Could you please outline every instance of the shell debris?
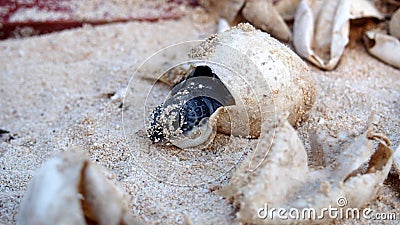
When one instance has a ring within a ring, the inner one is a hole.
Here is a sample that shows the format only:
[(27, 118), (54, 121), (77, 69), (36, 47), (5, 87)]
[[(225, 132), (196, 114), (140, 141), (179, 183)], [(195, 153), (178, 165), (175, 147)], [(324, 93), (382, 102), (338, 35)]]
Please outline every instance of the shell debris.
[(103, 225), (139, 225), (144, 223), (131, 217), (130, 212), (124, 199), (126, 194), (109, 181), (99, 166), (90, 162), (82, 153), (79, 149), (72, 149), (56, 156), (45, 162), (32, 179), (24, 196), (19, 212), (17, 220), (17, 225), (45, 225), (62, 224), (81, 225), (88, 224), (87, 219)]
[[(312, 208), (319, 213), (328, 206), (344, 208), (360, 208), (373, 199), (389, 173), (393, 158), (393, 151), (386, 141), (386, 136), (374, 135), (371, 130), (355, 139), (353, 143), (343, 152), (339, 155), (335, 162), (319, 169), (310, 169), (307, 164), (307, 153), (294, 128), (286, 121), (286, 117), (282, 116), (276, 125), (276, 130), (268, 124), (262, 124), (270, 132), (264, 133), (259, 144), (259, 148), (243, 162), (235, 172), (229, 184), (218, 193), (227, 198), (233, 198), (234, 205), (238, 205), (237, 220), (244, 223), (259, 224), (288, 224), (302, 222), (310, 222), (310, 218), (295, 218), (278, 216), (278, 211), (264, 212), (265, 217), (256, 214), (261, 210), (269, 210), (265, 208), (266, 203), (269, 209), (273, 208), (287, 210), (295, 209), (300, 210)], [(326, 217), (322, 220), (313, 220), (314, 223), (325, 223), (333, 218)], [(255, 170), (248, 166), (255, 161), (260, 161), (259, 165)], [(357, 170), (368, 162), (364, 172)], [(378, 141), (378, 147), (374, 150), (374, 140)], [(269, 140), (273, 139), (274, 144), (270, 147)], [(267, 155), (263, 149), (269, 149)]]

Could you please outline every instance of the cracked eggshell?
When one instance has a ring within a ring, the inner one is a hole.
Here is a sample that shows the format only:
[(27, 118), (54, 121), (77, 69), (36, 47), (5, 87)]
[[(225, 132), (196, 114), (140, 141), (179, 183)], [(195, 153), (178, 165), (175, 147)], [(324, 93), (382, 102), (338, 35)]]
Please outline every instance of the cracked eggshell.
[(293, 43), (297, 53), (321, 69), (332, 70), (338, 65), (345, 48), (349, 40), (350, 16), (350, 1), (344, 0), (327, 0), (323, 1), (322, 6), (320, 1), (312, 1), (302, 0), (297, 9), (293, 29)]
[[(291, 40), (291, 31), (273, 4), (268, 0), (200, 0), (199, 3), (208, 10), (217, 14), (225, 19), (232, 24), (243, 19), (244, 18), (255, 26), (267, 32), (271, 33), (271, 35), (283, 41), (287, 42)], [(286, 0), (280, 4), (280, 9), (283, 13), (288, 14), (293, 10), (293, 6)]]
[[(235, 206), (240, 208), (236, 215), (238, 221), (245, 223), (261, 224), (265, 222), (257, 217), (258, 208), (262, 208), (267, 202), (271, 207), (280, 206), (287, 202), (289, 196), (304, 183), (305, 176), (308, 172), (307, 161), (307, 156), (301, 141), (293, 136), (295, 132), (292, 126), (285, 120), (281, 118), (277, 121), (278, 126), (274, 128), (275, 123), (269, 124), (264, 123), (263, 128), (266, 132), (262, 133), (258, 147), (253, 152), (236, 170), (229, 184), (217, 193), (227, 198), (233, 197)], [(255, 161), (260, 163), (258, 167), (253, 167)], [(274, 136), (272, 146), (270, 141), (272, 136)]]
[(219, 110), (218, 120), (218, 130), (224, 133), (247, 137), (259, 137), (261, 130), (261, 123), (265, 121), (274, 121), (276, 113), (289, 112), (289, 122), (294, 125), (303, 120), (312, 107), (316, 96), (316, 89), (315, 82), (307, 66), (294, 52), (266, 33), (257, 30), (249, 24), (241, 24), (225, 32), (213, 36), (192, 50), (191, 57), (195, 59), (206, 60), (213, 71), (218, 76), (234, 97), (236, 104)]
[(87, 224), (86, 217), (100, 225), (117, 225), (142, 224), (130, 216), (126, 205), (123, 200), (123, 193), (107, 179), (98, 166), (89, 162), (80, 152), (70, 151), (61, 154), (52, 158), (42, 165), (31, 181), (25, 194), (19, 212), (17, 222), (18, 225), (46, 225), (61, 224), (76, 225)]
[(389, 33), (393, 36), (399, 39), (400, 39), (400, 8), (392, 15), (391, 19), (389, 23)]
[(235, 21), (237, 17), (244, 5), (246, 1), (247, 0), (199, 0), (199, 3), (208, 10), (217, 14), (224, 18), (229, 22), (231, 23)]
[(392, 36), (380, 33), (373, 31), (367, 31), (364, 36), (364, 43), (366, 46), (369, 53), (382, 61), (391, 65), (399, 69), (400, 69), (400, 41), (396, 38)]
[(284, 20), (293, 20), (297, 7), (300, 2), (300, 0), (280, 0), (276, 1), (276, 0), (274, 2), (274, 6), (279, 14), (281, 15)]
[(85, 215), (89, 218), (94, 221), (98, 221), (99, 224), (120, 224), (120, 222), (124, 216), (125, 210), (122, 206), (124, 206), (123, 201), (123, 193), (114, 186), (105, 178), (103, 174), (100, 170), (97, 165), (93, 164), (86, 164), (84, 171), (81, 178), (82, 180), (81, 191), (84, 198), (82, 203), (82, 207)]
[(374, 5), (373, 2), (366, 0), (351, 0), (350, 3), (350, 19), (372, 18), (375, 18), (383, 21), (384, 17)]
[[(306, 151), (296, 132), (283, 117), (278, 120), (277, 124), (263, 124), (263, 129), (270, 132), (263, 133), (258, 147), (253, 154), (246, 159), (234, 173), (230, 183), (218, 193), (227, 198), (233, 198), (235, 205), (238, 209), (237, 220), (243, 223), (260, 224), (289, 224), (303, 222), (311, 222), (310, 220), (280, 219), (277, 210), (269, 213), (269, 218), (263, 219), (256, 214), (268, 204), (269, 209), (273, 208), (278, 209), (282, 208), (288, 211), (294, 208), (300, 210), (312, 208), (319, 212), (328, 207), (339, 207), (339, 200), (344, 198), (348, 202), (342, 205), (342, 209), (358, 207), (362, 207), (374, 197), (390, 170), (392, 162), (393, 152), (390, 148), (386, 138), (368, 131), (365, 135), (360, 136), (346, 149), (339, 155), (334, 164), (329, 165), (322, 169), (313, 170), (308, 167)], [(256, 169), (249, 166), (255, 161), (261, 161)], [(373, 140), (378, 140), (379, 144), (374, 153)], [(362, 173), (360, 169), (367, 161), (368, 165)], [(314, 220), (315, 223), (323, 223), (325, 220)], [(273, 144), (269, 145), (272, 138)], [(329, 219), (327, 214), (325, 219)]]
[(242, 10), (243, 17), (256, 27), (271, 34), (274, 37), (282, 41), (287, 42), (291, 41), (292, 37), (291, 31), (283, 19), (270, 1), (254, 0), (247, 0), (246, 4)]
[(17, 220), (17, 225), (32, 224), (30, 225), (43, 224), (85, 224), (84, 216), (81, 211), (80, 201), (82, 196), (77, 193), (77, 189), (79, 188), (81, 172), (84, 165), (84, 158), (79, 154), (63, 154), (48, 161), (36, 172), (28, 187), (19, 211), (19, 216)]

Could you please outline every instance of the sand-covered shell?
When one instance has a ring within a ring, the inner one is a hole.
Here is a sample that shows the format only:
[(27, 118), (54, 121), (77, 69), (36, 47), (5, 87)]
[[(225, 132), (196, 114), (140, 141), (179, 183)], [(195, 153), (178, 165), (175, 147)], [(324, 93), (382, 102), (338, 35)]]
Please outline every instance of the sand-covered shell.
[[(309, 69), (305, 63), (292, 51), (287, 47), (265, 33), (257, 30), (249, 24), (242, 24), (225, 32), (212, 37), (193, 50), (191, 55), (194, 59), (205, 60), (212, 62), (209, 66), (213, 69), (233, 95), (237, 104), (242, 103), (244, 107), (248, 107), (249, 118), (255, 118), (261, 107), (265, 107), (262, 113), (288, 111), (290, 113), (289, 118), (290, 123), (294, 125), (302, 120), (313, 105), (316, 95), (315, 81), (312, 77)], [(253, 135), (259, 136), (259, 129), (250, 131)], [(230, 106), (226, 109), (233, 111), (239, 107), (234, 106)], [(223, 67), (217, 65), (222, 65), (231, 71), (223, 71)], [(261, 124), (260, 120), (249, 124)]]
[[(334, 163), (321, 169), (310, 169), (307, 164), (307, 154), (302, 143), (293, 127), (282, 117), (275, 130), (272, 125), (264, 123), (263, 130), (269, 131), (262, 134), (258, 148), (264, 151), (256, 151), (245, 160), (235, 171), (229, 184), (218, 193), (227, 198), (233, 198), (233, 205), (239, 209), (236, 215), (237, 220), (245, 224), (291, 224), (300, 222), (317, 217), (309, 216), (301, 217), (300, 213), (306, 210), (315, 210), (315, 215), (320, 219), (313, 219), (313, 223), (322, 223), (326, 220), (330, 219), (328, 214), (321, 215), (322, 209), (332, 207), (345, 210), (349, 208), (361, 208), (373, 198), (389, 172), (392, 162), (393, 152), (386, 141), (385, 137), (375, 134), (370, 130), (354, 140), (352, 144), (339, 155)], [(250, 163), (255, 160), (261, 161), (260, 166), (255, 170), (249, 168)], [(374, 140), (378, 140), (378, 147), (374, 150)], [(274, 144), (270, 145), (268, 137), (272, 138)], [(273, 207), (275, 211), (270, 211)]]
[(382, 61), (400, 69), (400, 40), (392, 36), (375, 31), (367, 31), (364, 36), (364, 42), (369, 53)]
[[(294, 125), (303, 120), (313, 105), (316, 95), (316, 89), (314, 80), (307, 66), (295, 53), (275, 39), (247, 24), (242, 24), (229, 30), (211, 37), (198, 46), (192, 49), (191, 54), (192, 59), (200, 62), (193, 67), (200, 66), (210, 68), (214, 75), (209, 80), (195, 76), (195, 79), (173, 86), (178, 89), (165, 101), (174, 103), (164, 104), (162, 112), (155, 110), (156, 117), (152, 116), (157, 122), (158, 127), (162, 127), (164, 136), (173, 144), (181, 148), (195, 147), (209, 144), (213, 140), (216, 131), (237, 136), (255, 138), (260, 136), (262, 123), (273, 123), (276, 115), (283, 112), (288, 112), (290, 124)], [(182, 121), (177, 119), (177, 108), (185, 106), (186, 102), (198, 96), (208, 96), (219, 101), (224, 107), (220, 107), (208, 118), (201, 123), (199, 129), (195, 132), (189, 132), (179, 131), (176, 121)], [(223, 90), (222, 86), (228, 90), (219, 92), (216, 90)], [(215, 84), (217, 80), (221, 85)], [(151, 136), (155, 133), (151, 131)]]
[(113, 184), (107, 179), (98, 166), (90, 162), (78, 151), (68, 151), (54, 157), (45, 162), (42, 166), (35, 174), (29, 185), (20, 208), (17, 221), (17, 225), (51, 225), (58, 224), (81, 225), (88, 224), (88, 220), (103, 225), (116, 225), (143, 224), (131, 217), (122, 192)]
[(392, 15), (391, 19), (389, 23), (389, 33), (393, 36), (399, 39), (400, 39), (400, 8)]

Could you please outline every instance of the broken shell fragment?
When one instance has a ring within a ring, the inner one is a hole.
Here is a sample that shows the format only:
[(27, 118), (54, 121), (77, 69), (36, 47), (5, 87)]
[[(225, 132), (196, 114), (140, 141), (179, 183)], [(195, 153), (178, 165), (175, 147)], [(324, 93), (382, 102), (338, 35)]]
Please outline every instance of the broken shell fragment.
[(199, 0), (199, 3), (208, 10), (219, 15), (224, 18), (229, 22), (231, 23), (235, 21), (237, 17), (244, 5), (246, 1), (247, 0)]
[(350, 1), (344, 0), (325, 0), (320, 6), (320, 2), (312, 0), (310, 4), (307, 0), (302, 0), (297, 9), (295, 16), (295, 20), (293, 30), (293, 34), (294, 38), (293, 43), (297, 53), (308, 60), (312, 63), (320, 68), (327, 70), (331, 70), (335, 68), (339, 62), (349, 38)]
[(400, 39), (400, 8), (392, 15), (391, 19), (389, 23), (389, 33), (393, 36), (399, 39)]
[(380, 33), (373, 31), (367, 31), (364, 37), (364, 42), (366, 46), (369, 53), (382, 61), (400, 69), (400, 41), (396, 38), (392, 36)]
[[(213, 141), (216, 131), (231, 135), (252, 138), (260, 137), (262, 123), (274, 122), (276, 113), (288, 112), (290, 124), (294, 125), (303, 120), (313, 105), (316, 95), (315, 83), (307, 66), (294, 52), (267, 34), (257, 30), (249, 24), (240, 24), (240, 25), (210, 38), (193, 49), (191, 53), (192, 59), (199, 62), (189, 76), (175, 86), (159, 110), (155, 109), (151, 116), (148, 131), (150, 138), (162, 139), (180, 148), (204, 147)], [(196, 122), (188, 122), (187, 117), (193, 114)], [(196, 101), (196, 107), (185, 107), (195, 103), (191, 101)], [(186, 126), (185, 122), (194, 125)], [(206, 115), (200, 117), (196, 115)]]
[(281, 15), (284, 20), (293, 20), (297, 7), (300, 2), (300, 0), (277, 0), (273, 1), (274, 6), (279, 14)]
[(282, 41), (287, 42), (291, 41), (292, 37), (290, 30), (285, 22), (276, 10), (270, 1), (252, 0), (247, 0), (242, 12), (243, 17), (256, 27), (260, 29), (269, 33), (276, 38)]
[(47, 161), (36, 173), (29, 185), (20, 208), (17, 223), (19, 225), (27, 224), (32, 225), (60, 224), (81, 225), (87, 224), (89, 219), (97, 224), (112, 225), (142, 224), (131, 217), (124, 201), (122, 192), (108, 180), (96, 165), (91, 163), (80, 153), (72, 151), (70, 152), (65, 152)]
[[(245, 19), (251, 23), (256, 27), (262, 29), (278, 39), (286, 42), (290, 41), (292, 36), (289, 28), (270, 0), (221, 0), (199, 0), (201, 5), (210, 11), (215, 13), (224, 18), (229, 22), (234, 24), (241, 20)], [(293, 5), (288, 4), (286, 0), (284, 4), (280, 4), (280, 8), (282, 12), (289, 13), (292, 9)]]
[(217, 32), (220, 33), (225, 31), (229, 29), (230, 27), (230, 25), (227, 20), (226, 20), (222, 18), (221, 17), (218, 21), (217, 28)]
[(351, 0), (350, 3), (350, 19), (372, 18), (375, 18), (380, 20), (384, 19), (384, 17), (374, 5), (371, 1), (365, 0)]
[[(245, 160), (235, 172), (229, 184), (218, 193), (227, 198), (233, 198), (235, 206), (239, 208), (236, 215), (239, 222), (253, 224), (290, 224), (310, 220), (314, 216), (293, 218), (288, 213), (292, 210), (314, 209), (318, 218), (329, 219), (328, 215), (322, 215), (324, 208), (332, 207), (347, 208), (361, 208), (373, 198), (389, 172), (392, 162), (393, 152), (385, 141), (386, 139), (369, 131), (355, 140), (350, 146), (341, 153), (333, 164), (321, 169), (312, 169), (308, 167), (306, 151), (296, 132), (288, 122), (281, 118), (275, 130), (270, 124), (263, 124), (263, 129), (269, 131), (262, 134), (259, 149), (270, 149), (266, 156), (264, 151), (256, 151)], [(249, 170), (249, 165), (255, 158), (262, 161), (260, 165), (256, 170)], [(378, 140), (379, 144), (374, 153), (373, 140)], [(287, 213), (282, 216), (278, 210), (268, 211), (272, 208), (282, 210)], [(269, 148), (270, 144), (268, 136), (273, 136), (273, 146)], [(316, 222), (324, 220), (313, 220)], [(364, 165), (368, 161), (368, 166)]]

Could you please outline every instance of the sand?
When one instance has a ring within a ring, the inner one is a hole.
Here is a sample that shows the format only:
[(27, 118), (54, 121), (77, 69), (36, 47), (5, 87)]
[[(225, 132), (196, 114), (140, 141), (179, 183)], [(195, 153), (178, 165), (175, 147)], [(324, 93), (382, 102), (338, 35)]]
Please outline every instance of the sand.
[[(93, 162), (100, 164), (112, 172), (110, 179), (117, 180), (124, 191), (132, 196), (128, 201), (134, 215), (148, 222), (157, 222), (161, 224), (176, 224), (189, 220), (196, 224), (234, 224), (235, 210), (228, 200), (216, 195), (214, 191), (228, 182), (233, 169), (251, 150), (252, 140), (236, 138), (230, 139), (235, 147), (214, 152), (200, 153), (182, 153), (171, 147), (162, 148), (152, 145), (141, 128), (144, 117), (144, 104), (153, 104), (168, 92), (168, 87), (158, 84), (150, 99), (155, 99), (146, 103), (146, 98), (153, 83), (135, 76), (133, 80), (135, 91), (124, 105), (116, 94), (125, 89), (136, 68), (148, 57), (158, 50), (181, 41), (204, 39), (216, 31), (216, 22), (197, 9), (189, 9), (188, 16), (174, 21), (120, 23), (94, 27), (86, 26), (82, 28), (31, 38), (0, 41), (0, 128), (11, 132), (0, 137), (0, 224), (14, 224), (19, 206), (30, 179), (44, 161), (62, 151), (67, 151), (73, 146), (80, 146)], [(365, 132), (372, 116), (377, 124), (376, 129), (389, 137), (395, 150), (400, 144), (400, 71), (371, 57), (360, 43), (356, 43), (347, 49), (337, 69), (331, 72), (324, 72), (310, 65), (313, 75), (317, 82), (319, 94), (314, 111), (310, 115), (309, 120), (296, 127), (308, 151), (311, 166), (320, 166), (312, 158), (310, 135), (314, 129), (324, 137), (324, 142), (332, 158), (349, 144), (353, 138)], [(400, 180), (393, 170), (377, 195), (367, 206), (379, 212), (395, 212), (400, 219)], [(361, 222), (367, 224), (375, 221), (334, 221), (338, 224)], [(219, 134), (217, 143), (226, 143), (227, 137)], [(198, 165), (185, 170), (176, 170), (183, 165)], [(397, 221), (377, 221), (384, 224), (397, 224)], [(165, 61), (173, 60), (166, 55)]]

